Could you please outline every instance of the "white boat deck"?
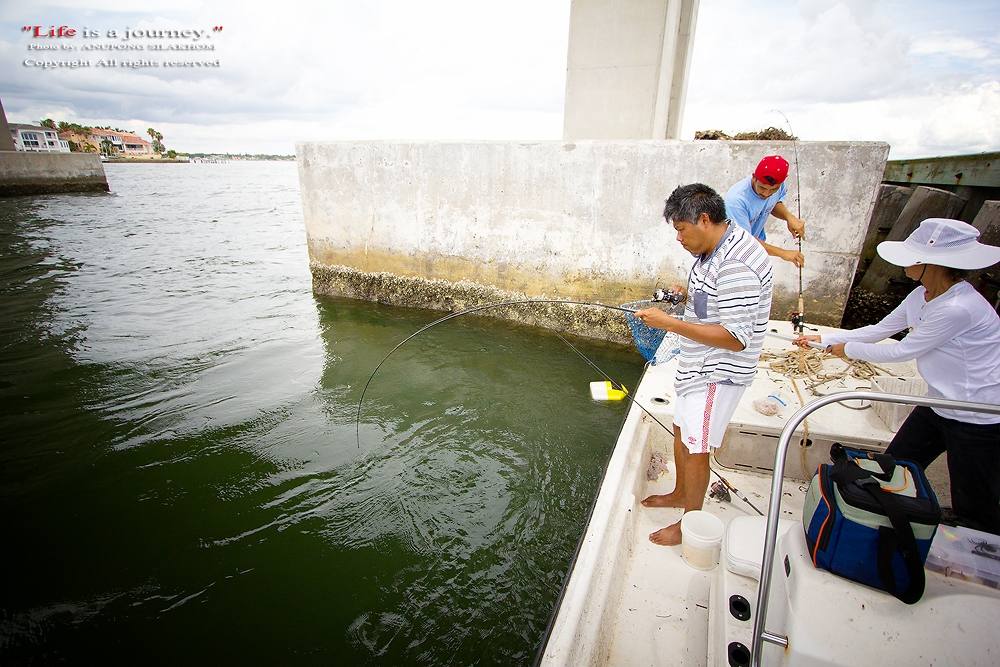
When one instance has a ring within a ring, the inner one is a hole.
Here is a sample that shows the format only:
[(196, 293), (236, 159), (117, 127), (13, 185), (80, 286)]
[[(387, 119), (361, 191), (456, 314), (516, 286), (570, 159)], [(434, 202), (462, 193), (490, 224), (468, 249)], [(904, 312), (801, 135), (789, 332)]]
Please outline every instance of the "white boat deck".
[[(681, 519), (681, 509), (643, 507), (640, 502), (646, 495), (669, 492), (675, 484), (671, 434), (633, 404), (623, 426), (542, 657), (542, 665), (727, 665), (727, 643), (737, 641), (751, 646), (752, 621), (736, 622), (728, 612), (728, 600), (735, 590), (755, 606), (757, 580), (727, 572), (724, 564), (708, 573), (694, 569), (681, 559), (681, 547), (662, 547), (649, 542), (648, 534)], [(711, 465), (763, 512), (767, 512), (776, 439), (786, 420), (800, 405), (787, 378), (763, 369), (741, 403), (725, 444)], [(835, 404), (812, 414), (808, 423), (812, 445), (790, 453), (786, 461), (798, 460), (803, 474), (788, 473), (783, 484), (782, 518), (789, 519), (788, 539), (779, 541), (793, 562), (805, 546), (794, 541), (801, 532), (801, 514), (807, 481), (817, 462), (828, 462), (831, 441), (881, 448), (893, 435), (871, 409), (855, 410)], [(957, 614), (970, 598), (995, 615), (965, 622), (987, 636), (1000, 611), (997, 591), (928, 572), (927, 601), (910, 608), (877, 591), (851, 584), (843, 605), (851, 609), (885, 605), (902, 625), (895, 638), (904, 637), (912, 610), (940, 619)], [(635, 395), (635, 400), (669, 428), (672, 418), (674, 362), (648, 369)], [(758, 515), (734, 494), (730, 503), (706, 498), (704, 508), (729, 525), (734, 518)], [(781, 417), (764, 416), (752, 408), (752, 401), (779, 389), (792, 403)], [(787, 605), (792, 596), (782, 584), (770, 597), (780, 596), (785, 609), (777, 609), (767, 625), (790, 623), (811, 613)], [(668, 470), (655, 480), (647, 480), (646, 472), (652, 451), (661, 450), (668, 458)], [(857, 647), (844, 646), (845, 664), (880, 664), (877, 652), (857, 660)], [(824, 393), (869, 387), (869, 382), (846, 379), (818, 389)], [(814, 585), (811, 576), (833, 578), (799, 558), (798, 579)], [(868, 622), (854, 611), (844, 614), (831, 610), (827, 618), (845, 625)], [(765, 648), (765, 664), (785, 661), (778, 647)], [(904, 377), (917, 375), (914, 366), (907, 364), (885, 369)], [(776, 350), (793, 349), (788, 342), (770, 337), (765, 347)], [(986, 659), (958, 660), (952, 664), (1000, 664), (987, 655)], [(929, 664), (928, 655), (902, 650), (894, 655), (912, 654), (919, 664)], [(811, 658), (789, 664), (840, 664), (839, 658), (816, 662)], [(733, 464), (723, 465), (728, 447), (739, 454)], [(789, 335), (789, 323), (771, 322), (783, 335)], [(816, 397), (799, 386), (805, 403)], [(749, 552), (763, 553), (762, 540), (759, 548), (751, 544)], [(825, 610), (812, 610), (811, 617), (824, 617)], [(975, 588), (970, 596), (962, 586)], [(827, 364), (844, 364), (833, 358)]]
[[(740, 432), (771, 436), (775, 441), (788, 417), (797, 409), (817, 397), (837, 392), (871, 388), (871, 381), (853, 378), (842, 373), (848, 369), (847, 362), (832, 356), (824, 361), (823, 372), (844, 376), (811, 389), (804, 379), (792, 380), (769, 367), (762, 359), (755, 382), (748, 388), (735, 412), (730, 425), (730, 440), (747, 440), (736, 437)], [(856, 444), (884, 448), (894, 434), (869, 405), (857, 410), (841, 404), (834, 404), (811, 415), (797, 432), (802, 435), (807, 428), (810, 439), (847, 440)], [(635, 396), (636, 402), (657, 414), (672, 415), (673, 379), (676, 364), (675, 360), (659, 366), (649, 367)], [(770, 394), (781, 394), (790, 405), (779, 414), (770, 416), (762, 414), (753, 407), (753, 402)], [(899, 377), (916, 377), (918, 373), (913, 362), (897, 364), (883, 364), (880, 368)], [(790, 342), (769, 334), (765, 340), (764, 352), (787, 352), (797, 350)], [(791, 336), (791, 324), (772, 321), (769, 326), (785, 336)], [(773, 444), (765, 466), (760, 469), (770, 471), (773, 463)], [(828, 327), (818, 327), (820, 333), (834, 331)], [(721, 454), (724, 461), (726, 448), (738, 442), (729, 442)], [(806, 471), (810, 476), (816, 465), (811, 464)]]
[[(707, 664), (710, 588), (714, 571), (700, 571), (688, 566), (681, 557), (681, 547), (661, 547), (647, 540), (648, 533), (680, 520), (683, 510), (666, 508), (648, 509), (638, 505), (634, 540), (625, 576), (616, 624), (606, 663), (610, 665), (650, 665), (703, 666)], [(762, 511), (766, 511), (771, 479), (762, 475), (722, 470), (722, 475)], [(735, 517), (757, 514), (742, 501), (734, 497), (731, 503), (706, 498), (704, 509), (721, 518), (726, 525)], [(786, 482), (782, 514), (789, 519), (800, 521), (804, 493), (798, 483)], [(644, 493), (666, 493), (674, 487), (674, 469), (671, 461), (670, 473), (646, 485)]]
[[(771, 474), (778, 436), (789, 416), (815, 398), (838, 392), (871, 389), (871, 380), (854, 378), (842, 373), (849, 368), (847, 362), (835, 357), (824, 360), (824, 373), (844, 376), (813, 388), (804, 379), (792, 380), (768, 367), (768, 362), (762, 361), (755, 381), (746, 391), (731, 421), (726, 442), (717, 454), (718, 463), (729, 468)], [(847, 443), (883, 451), (894, 435), (872, 406), (854, 406), (838, 403), (826, 407), (812, 414), (799, 428), (786, 457), (785, 477), (808, 481), (820, 463), (829, 463), (829, 447), (834, 442)], [(648, 369), (633, 398), (669, 428), (673, 410), (673, 378), (676, 365), (676, 360)], [(937, 492), (942, 505), (951, 506), (946, 463), (942, 457), (926, 471)], [(753, 401), (778, 393), (790, 404), (778, 415), (763, 415), (753, 407)], [(879, 369), (900, 378), (920, 377), (914, 362), (879, 365)], [(769, 334), (765, 341), (765, 352), (785, 352), (796, 349), (791, 343)], [(777, 329), (782, 336), (792, 336), (791, 324), (772, 320), (768, 329)], [(819, 334), (836, 330), (829, 327), (817, 327)], [(641, 414), (642, 410), (633, 405), (631, 409)]]

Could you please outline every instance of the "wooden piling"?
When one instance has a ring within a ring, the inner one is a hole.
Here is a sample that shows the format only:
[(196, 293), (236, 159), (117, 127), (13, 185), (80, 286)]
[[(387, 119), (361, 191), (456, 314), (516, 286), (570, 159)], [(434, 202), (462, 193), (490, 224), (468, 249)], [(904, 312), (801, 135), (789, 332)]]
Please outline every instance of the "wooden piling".
[[(964, 206), (966, 199), (949, 191), (923, 186), (915, 188), (886, 237), (885, 241), (903, 241), (926, 218), (956, 218)], [(882, 293), (892, 289), (892, 284), (904, 285), (908, 282), (903, 274), (903, 269), (887, 262), (875, 254), (858, 287), (871, 292)]]
[[(990, 245), (1000, 246), (1000, 201), (994, 200), (989, 200), (984, 202), (972, 223), (980, 232), (980, 242)], [(973, 274), (969, 280), (996, 308), (1000, 307), (1000, 263)]]
[(869, 223), (865, 239), (862, 246), (856, 276), (863, 275), (875, 255), (875, 249), (878, 243), (885, 239), (910, 197), (915, 188), (888, 184), (880, 184), (876, 198), (876, 202)]
[(1000, 246), (1000, 201), (994, 200), (984, 201), (972, 224), (979, 230), (981, 235), (979, 241), (986, 244)]

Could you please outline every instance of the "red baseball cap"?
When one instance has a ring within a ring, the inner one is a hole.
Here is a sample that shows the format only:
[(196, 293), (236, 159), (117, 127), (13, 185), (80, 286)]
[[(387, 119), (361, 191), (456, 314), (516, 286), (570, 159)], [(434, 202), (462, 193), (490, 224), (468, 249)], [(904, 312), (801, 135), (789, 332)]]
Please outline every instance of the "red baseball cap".
[(785, 180), (788, 174), (789, 164), (784, 158), (778, 155), (771, 155), (763, 158), (758, 164), (753, 174), (757, 180), (772, 186), (780, 184)]

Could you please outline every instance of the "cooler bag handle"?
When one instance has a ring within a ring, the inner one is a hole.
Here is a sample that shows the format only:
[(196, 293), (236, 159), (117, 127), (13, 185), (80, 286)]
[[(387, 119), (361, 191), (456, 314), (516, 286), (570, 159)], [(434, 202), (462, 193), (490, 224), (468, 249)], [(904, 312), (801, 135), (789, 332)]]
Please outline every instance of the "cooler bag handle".
[[(925, 573), (911, 525), (903, 517), (893, 494), (884, 492), (873, 476), (865, 479), (854, 480), (854, 484), (868, 492), (880, 506), (892, 525), (891, 529), (883, 526), (879, 528), (878, 570), (880, 578), (887, 591), (906, 604), (913, 604), (921, 599), (925, 586)], [(891, 565), (892, 558), (897, 549), (901, 555), (909, 573), (909, 585), (905, 591), (897, 591)]]
[(863, 458), (875, 461), (881, 469), (881, 474), (863, 469), (864, 475), (870, 475), (887, 482), (893, 477), (897, 461), (891, 455), (847, 448), (839, 443), (834, 443), (831, 448), (831, 461), (836, 465), (854, 464), (857, 468), (856, 459)]
[(869, 458), (877, 463), (882, 470), (882, 474), (872, 473), (873, 476), (887, 482), (891, 480), (896, 468), (896, 460), (890, 455), (882, 453), (876, 454), (869, 454)]

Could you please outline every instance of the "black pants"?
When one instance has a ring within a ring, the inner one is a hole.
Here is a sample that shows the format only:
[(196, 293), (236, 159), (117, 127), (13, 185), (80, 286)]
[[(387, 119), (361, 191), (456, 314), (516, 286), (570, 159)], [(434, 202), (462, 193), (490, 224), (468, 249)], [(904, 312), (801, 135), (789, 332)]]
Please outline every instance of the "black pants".
[(925, 470), (942, 452), (946, 452), (951, 489), (952, 505), (962, 524), (972, 528), (1000, 535), (1000, 424), (972, 424), (942, 417), (927, 407), (920, 406), (915, 408), (904, 422), (888, 447), (887, 453), (898, 459), (911, 460)]

